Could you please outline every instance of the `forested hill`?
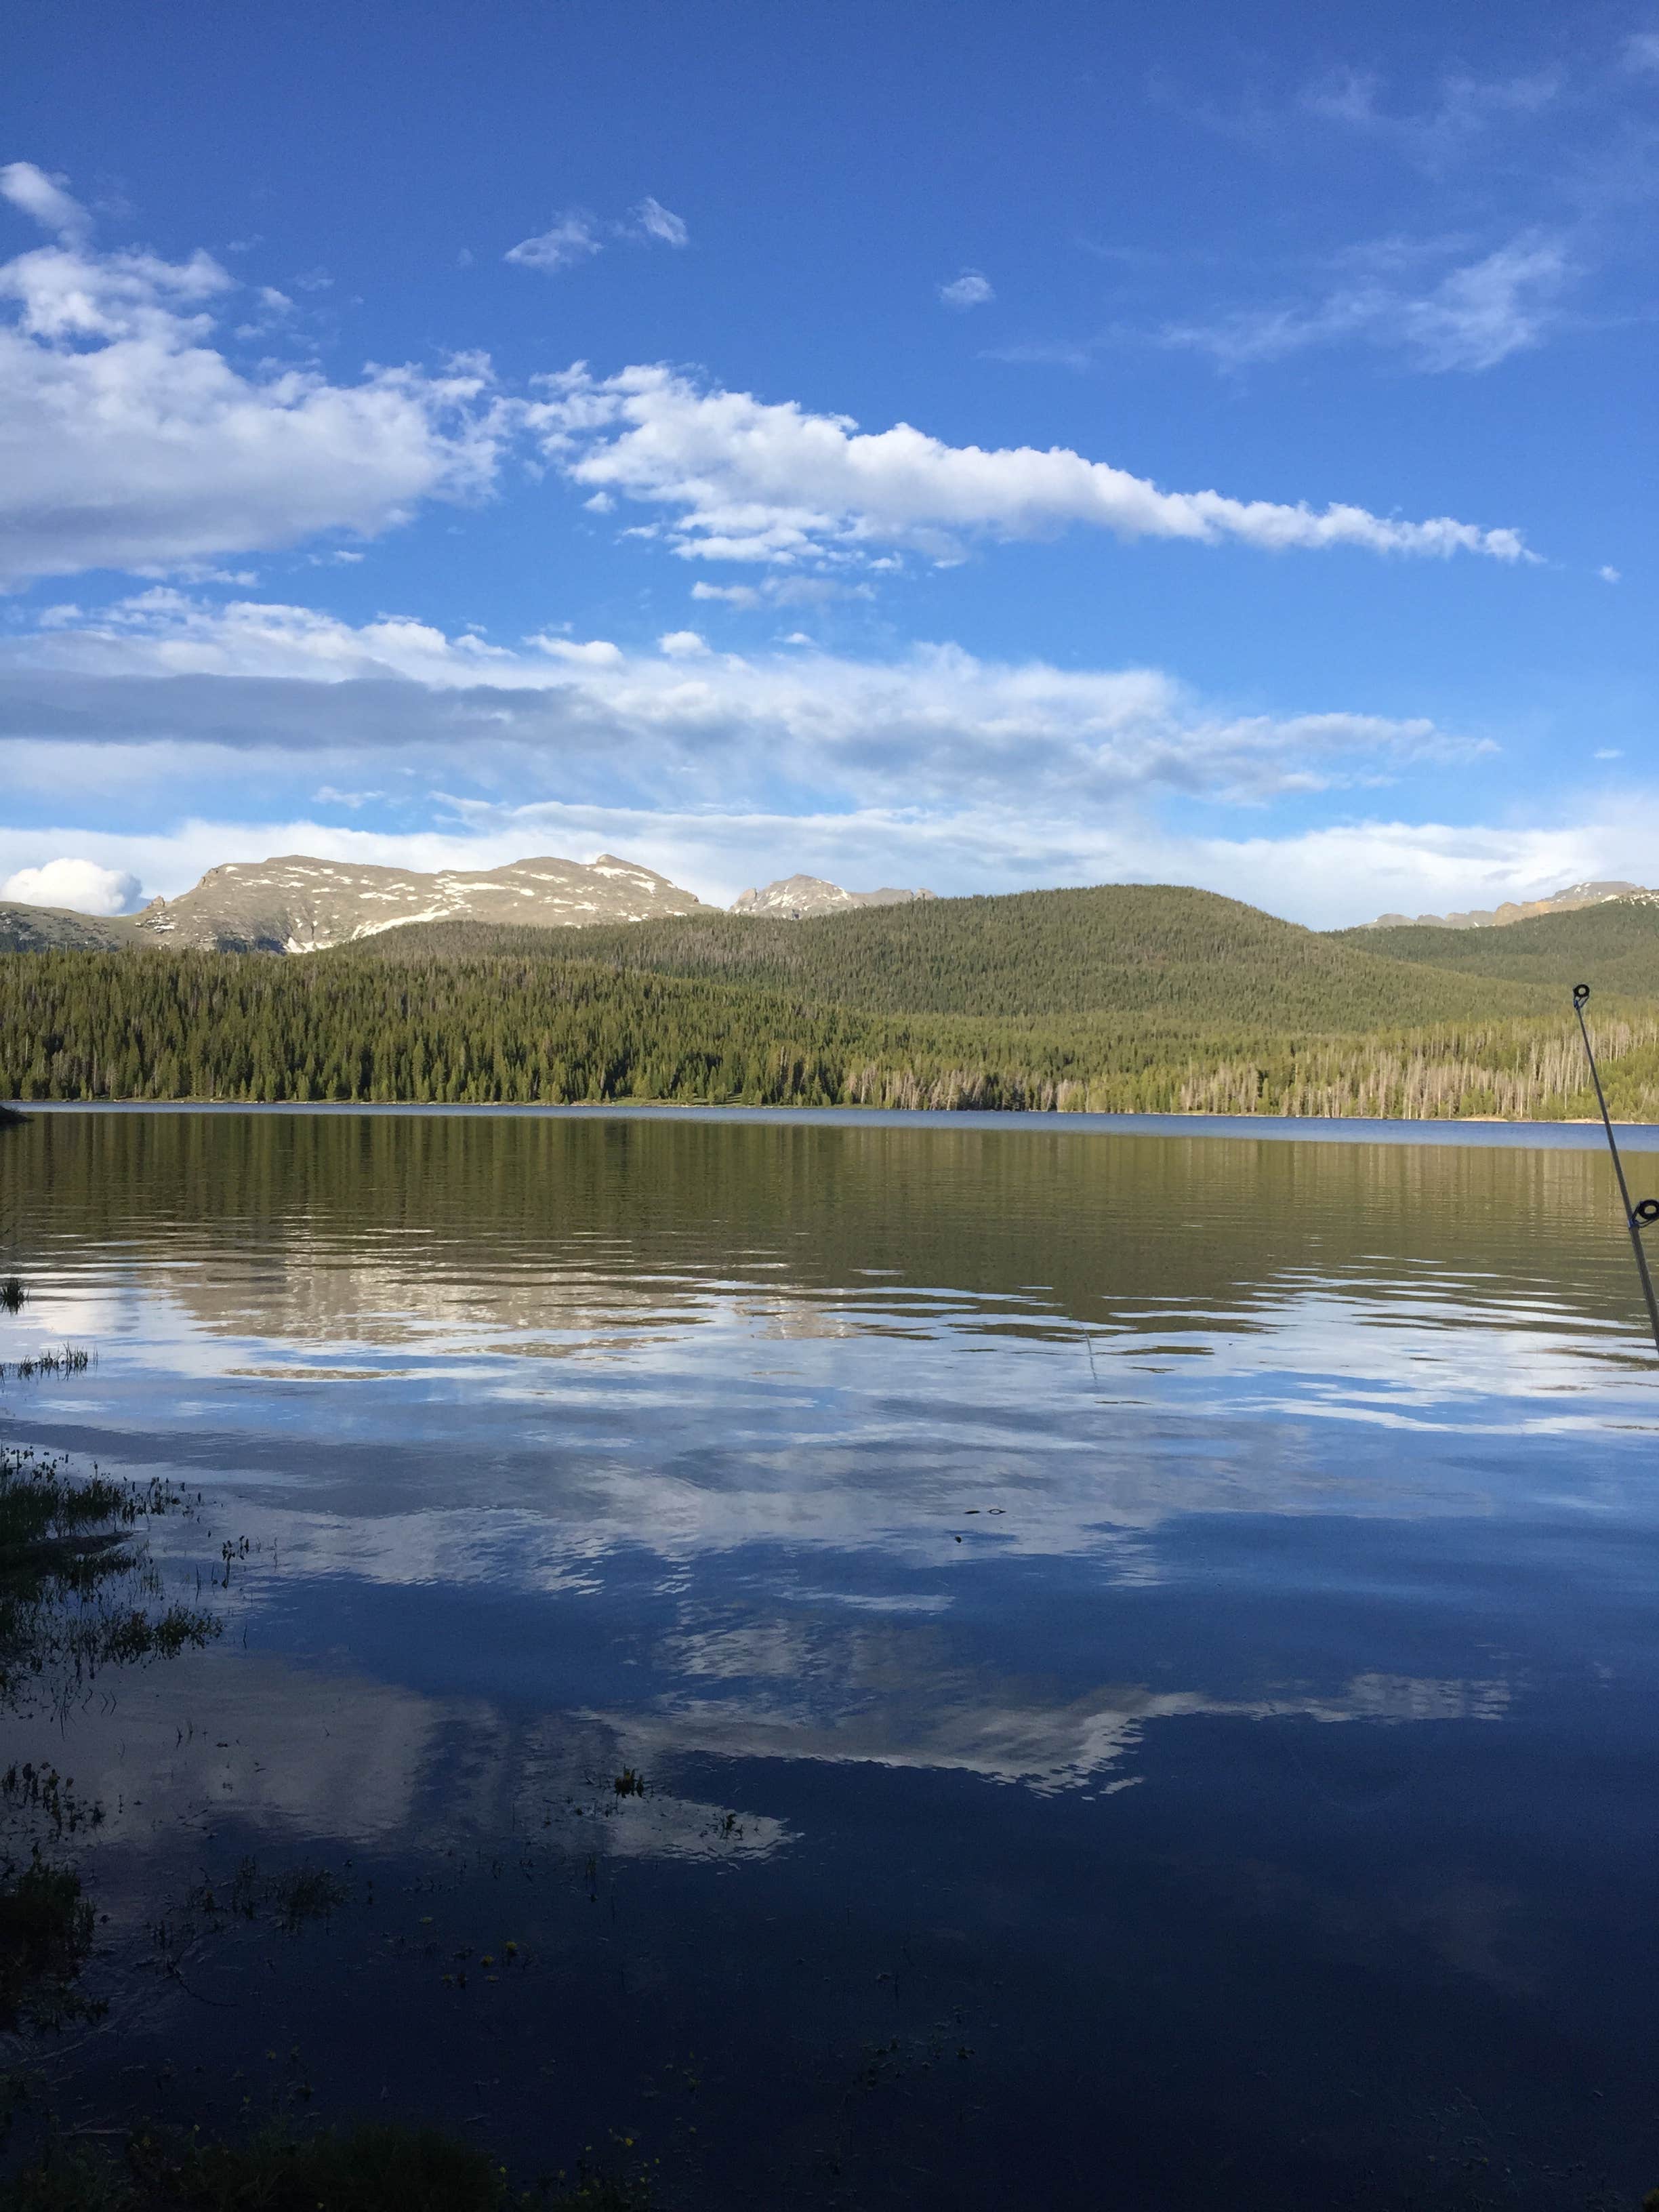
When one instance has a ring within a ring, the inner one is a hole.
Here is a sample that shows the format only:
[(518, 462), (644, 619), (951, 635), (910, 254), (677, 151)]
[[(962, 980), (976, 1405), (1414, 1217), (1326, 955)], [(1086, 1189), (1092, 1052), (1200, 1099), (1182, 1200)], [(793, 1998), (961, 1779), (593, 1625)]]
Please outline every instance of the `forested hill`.
[(623, 969), (719, 981), (882, 1014), (960, 1014), (1020, 1020), (1107, 1014), (1137, 1022), (1348, 1033), (1437, 1021), (1549, 1012), (1559, 994), (1524, 980), (1491, 986), (1310, 931), (1212, 893), (1182, 887), (1107, 886), (906, 904), (796, 921), (717, 914), (569, 933), (443, 923), (389, 932), (362, 948), (386, 958), (476, 957), (493, 951), (603, 963)]
[[(1652, 921), (1606, 908), (1479, 933), (1409, 929), (1322, 936), (1201, 891), (1126, 887), (903, 905), (798, 922), (714, 915), (612, 927), (532, 930), (461, 922), (416, 926), (304, 957), (162, 949), (0, 953), (0, 1097), (558, 1103), (625, 1099), (737, 1103), (1547, 1118), (1594, 1112), (1566, 984), (1586, 980), (1615, 1112), (1659, 1120), (1659, 994), (1652, 986)], [(1515, 961), (1519, 973), (1486, 973), (1477, 963)]]
[(1371, 927), (1333, 933), (1328, 943), (1389, 958), (1506, 981), (1552, 985), (1558, 994), (1582, 980), (1595, 992), (1659, 998), (1659, 903), (1648, 897), (1608, 901), (1557, 915), (1538, 916), (1500, 927), (1463, 929), (1411, 925), (1383, 929)]

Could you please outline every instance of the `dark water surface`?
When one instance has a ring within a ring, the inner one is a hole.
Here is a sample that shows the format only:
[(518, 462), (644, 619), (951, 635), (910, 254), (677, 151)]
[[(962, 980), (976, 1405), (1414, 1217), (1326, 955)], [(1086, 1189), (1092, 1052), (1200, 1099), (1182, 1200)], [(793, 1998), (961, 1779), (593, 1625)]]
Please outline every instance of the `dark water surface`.
[[(48, 1114), (0, 1139), (0, 1256), (34, 1291), (0, 1327), (0, 1358), (68, 1340), (97, 1353), (88, 1373), (3, 1384), (0, 1436), (206, 1492), (197, 1522), (157, 1524), (154, 1547), (172, 1586), (215, 1578), (227, 1633), (211, 1650), (100, 1684), (69, 1717), (0, 1723), (0, 1759), (49, 1758), (109, 1813), (82, 1861), (100, 1911), (102, 2025), (64, 2037), (47, 2062), (70, 2124), (257, 2114), (303, 2082), (319, 2113), (431, 2116), (493, 2143), (525, 2175), (630, 2136), (676, 2206), (1632, 2205), (1659, 2178), (1659, 1382), (1604, 1158), (1588, 1149), (1283, 1141), (962, 1126), (447, 1116)], [(222, 1907), (244, 1859), (244, 1890), (312, 1868), (341, 1886), (335, 1911), (294, 1931)]]

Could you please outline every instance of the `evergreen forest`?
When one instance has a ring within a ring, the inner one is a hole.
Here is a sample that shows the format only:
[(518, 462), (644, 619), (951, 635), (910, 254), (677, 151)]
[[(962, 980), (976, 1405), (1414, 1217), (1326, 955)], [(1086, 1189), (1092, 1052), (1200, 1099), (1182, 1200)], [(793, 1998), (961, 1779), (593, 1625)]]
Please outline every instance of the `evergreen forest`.
[(1567, 993), (1587, 979), (1614, 1114), (1659, 1120), (1659, 911), (1630, 902), (1482, 931), (1373, 929), (1322, 936), (1201, 891), (1110, 887), (863, 910), (804, 923), (716, 915), (576, 931), (423, 924), (304, 957), (165, 951), (46, 951), (0, 955), (0, 1098), (525, 1103), (649, 1099), (690, 1103), (1198, 1113), (1566, 1118), (1595, 1111)]
[(578, 932), (420, 924), (315, 955), (52, 950), (0, 955), (0, 1098), (555, 1103), (624, 1100), (763, 1105), (1562, 1118), (1595, 1112), (1568, 995), (1571, 981), (1590, 981), (1595, 1030), (1615, 1114), (1659, 1120), (1659, 909), (1632, 901), (1475, 933), (1410, 927), (1319, 935), (1210, 894), (1178, 889), (1113, 887), (860, 910), (803, 923), (717, 915)]

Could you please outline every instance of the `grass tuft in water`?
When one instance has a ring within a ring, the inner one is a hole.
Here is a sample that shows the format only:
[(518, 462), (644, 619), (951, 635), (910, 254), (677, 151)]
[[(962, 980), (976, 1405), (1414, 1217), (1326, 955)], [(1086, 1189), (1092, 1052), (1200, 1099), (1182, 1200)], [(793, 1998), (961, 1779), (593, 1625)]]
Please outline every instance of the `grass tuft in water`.
[[(157, 1480), (146, 1486), (98, 1476), (72, 1480), (60, 1462), (23, 1450), (0, 1450), (0, 1705), (15, 1705), (30, 1680), (49, 1681), (60, 1700), (105, 1666), (137, 1663), (205, 1644), (221, 1632), (218, 1619), (202, 1609), (176, 1604), (157, 1615), (149, 1605), (122, 1600), (155, 1595), (155, 1577), (144, 1572), (142, 1543), (132, 1540), (139, 1522), (189, 1505), (183, 1495)], [(130, 1578), (127, 1592), (118, 1595), (122, 1577)]]
[(186, 1905), (214, 1923), (234, 1917), (252, 1920), (268, 1907), (284, 1932), (295, 1934), (310, 1923), (328, 1919), (351, 1899), (351, 1885), (324, 1867), (306, 1863), (270, 1876), (262, 1875), (256, 1858), (244, 1856), (228, 1883), (204, 1882), (186, 1893)]
[(14, 1313), (20, 1310), (27, 1299), (28, 1291), (21, 1279), (14, 1274), (0, 1279), (0, 1309)]
[(42, 2029), (97, 2014), (102, 2008), (76, 1997), (71, 1988), (90, 1954), (94, 1938), (94, 1908), (82, 1899), (80, 1877), (70, 1869), (52, 1867), (40, 1858), (38, 1850), (21, 1872), (10, 1868), (0, 1883), (0, 2026), (11, 2032), (21, 2025)]
[[(11, 1364), (9, 1372), (17, 1378), (26, 1380), (41, 1376), (84, 1372), (92, 1364), (92, 1355), (86, 1349), (67, 1344), (58, 1348), (50, 1348)], [(7, 1372), (4, 1362), (0, 1364), (0, 1378)]]
[(517, 2192), (489, 2153), (434, 2130), (374, 2124), (305, 2137), (276, 2128), (239, 2145), (143, 2130), (134, 2132), (119, 2161), (102, 2149), (71, 2141), (53, 2142), (0, 2192), (3, 2212), (311, 2212), (323, 2205), (330, 2212), (509, 2212), (509, 2208), (538, 2206), (544, 2212), (648, 2212), (649, 2197), (640, 2184), (584, 2174), (556, 2191)]

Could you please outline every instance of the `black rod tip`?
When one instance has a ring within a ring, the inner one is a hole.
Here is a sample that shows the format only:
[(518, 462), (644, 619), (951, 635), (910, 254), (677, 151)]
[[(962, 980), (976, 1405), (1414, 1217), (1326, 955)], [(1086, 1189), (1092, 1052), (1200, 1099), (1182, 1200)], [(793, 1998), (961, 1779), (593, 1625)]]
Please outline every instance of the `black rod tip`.
[(1582, 982), (1573, 986), (1572, 997), (1575, 1007), (1582, 1008), (1590, 997), (1590, 986)]

